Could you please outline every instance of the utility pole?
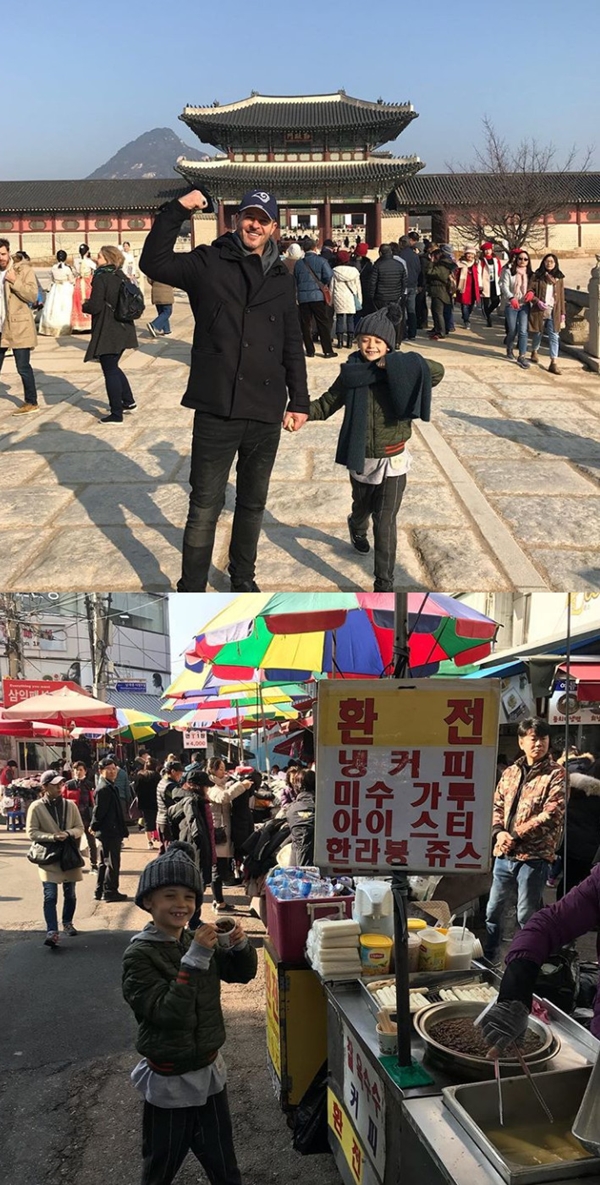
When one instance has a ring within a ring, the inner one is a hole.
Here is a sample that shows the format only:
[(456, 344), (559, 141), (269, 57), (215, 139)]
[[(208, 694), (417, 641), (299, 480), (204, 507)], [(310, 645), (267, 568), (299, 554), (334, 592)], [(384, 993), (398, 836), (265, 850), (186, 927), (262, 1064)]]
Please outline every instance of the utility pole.
[(6, 632), (5, 652), (8, 663), (8, 674), (10, 678), (16, 679), (24, 677), (24, 660), (22, 648), (22, 637), (17, 594), (3, 593), (0, 597), (0, 618), (4, 621)]
[(96, 698), (107, 701), (109, 667), (110, 627), (110, 613), (112, 601), (111, 594), (91, 593), (85, 596), (86, 611), (90, 641), (92, 672), (93, 692)]

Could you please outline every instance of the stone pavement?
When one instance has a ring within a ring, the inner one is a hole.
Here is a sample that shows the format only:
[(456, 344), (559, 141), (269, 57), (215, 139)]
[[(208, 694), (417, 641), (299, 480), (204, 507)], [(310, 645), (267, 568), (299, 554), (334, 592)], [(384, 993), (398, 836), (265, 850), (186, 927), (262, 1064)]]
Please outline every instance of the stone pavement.
[[(446, 378), (435, 391), (432, 424), (417, 424), (411, 445), (414, 461), (400, 514), (396, 581), (398, 588), (563, 590), (600, 589), (600, 380), (571, 358), (561, 358), (562, 378), (548, 375), (545, 347), (542, 366), (523, 371), (504, 358), (501, 323), (487, 331), (476, 311), (473, 331), (459, 330), (443, 343), (431, 343), (421, 333), (416, 348), (446, 365)], [(82, 364), (88, 337), (42, 338), (33, 356), (43, 412), (25, 420), (10, 418), (21, 399), (21, 386), (9, 357), (0, 376), (0, 538), (7, 590), (164, 590), (174, 587), (179, 574), (182, 531), (185, 522), (192, 413), (180, 407), (188, 366), (192, 319), (184, 297), (178, 295), (170, 339), (152, 341), (141, 322), (140, 348), (124, 360), (139, 407), (119, 428), (100, 425), (97, 418), (108, 410), (99, 366)], [(349, 547), (346, 520), (350, 505), (348, 477), (333, 461), (340, 414), (325, 424), (308, 425), (296, 436), (284, 434), (272, 480), (257, 567), (257, 580), (263, 590), (372, 588), (372, 556), (361, 557)], [(231, 484), (217, 537), (210, 587), (228, 591), (227, 553), (233, 498)], [(338, 362), (318, 358), (308, 363), (311, 394), (321, 394), (336, 375)]]

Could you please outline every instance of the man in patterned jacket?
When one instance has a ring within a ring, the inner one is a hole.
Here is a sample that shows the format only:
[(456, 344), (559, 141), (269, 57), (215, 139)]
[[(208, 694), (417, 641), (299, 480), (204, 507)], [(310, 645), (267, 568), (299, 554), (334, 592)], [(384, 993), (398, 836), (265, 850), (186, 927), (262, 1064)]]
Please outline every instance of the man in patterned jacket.
[(518, 739), (523, 755), (505, 770), (496, 788), (493, 813), (494, 863), (493, 880), (486, 915), (487, 936), (484, 956), (491, 962), (497, 962), (502, 938), (502, 921), (507, 902), (517, 893), (517, 920), (521, 928), (542, 905), (542, 894), (549, 867), (561, 842), (565, 815), (565, 771), (549, 755), (550, 735), (547, 723), (539, 718), (526, 718), (518, 727)]

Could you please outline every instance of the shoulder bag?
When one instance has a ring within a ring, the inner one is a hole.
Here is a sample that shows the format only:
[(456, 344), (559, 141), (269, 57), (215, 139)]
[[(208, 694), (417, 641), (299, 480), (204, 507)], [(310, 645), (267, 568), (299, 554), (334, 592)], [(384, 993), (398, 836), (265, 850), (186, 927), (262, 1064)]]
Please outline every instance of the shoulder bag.
[(331, 305), (332, 301), (332, 295), (328, 286), (324, 284), (316, 274), (310, 264), (305, 257), (303, 261), (315, 280), (323, 296), (325, 304)]

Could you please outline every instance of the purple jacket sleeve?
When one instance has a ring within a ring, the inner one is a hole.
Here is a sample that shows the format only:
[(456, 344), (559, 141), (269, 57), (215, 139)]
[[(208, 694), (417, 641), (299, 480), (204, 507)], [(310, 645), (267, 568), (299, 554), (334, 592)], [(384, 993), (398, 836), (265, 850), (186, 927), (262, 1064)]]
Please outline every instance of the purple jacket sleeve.
[(596, 865), (589, 877), (575, 887), (561, 900), (542, 909), (532, 916), (523, 929), (514, 939), (507, 956), (507, 964), (518, 958), (528, 959), (540, 966), (554, 952), (586, 933), (600, 928), (600, 865)]

